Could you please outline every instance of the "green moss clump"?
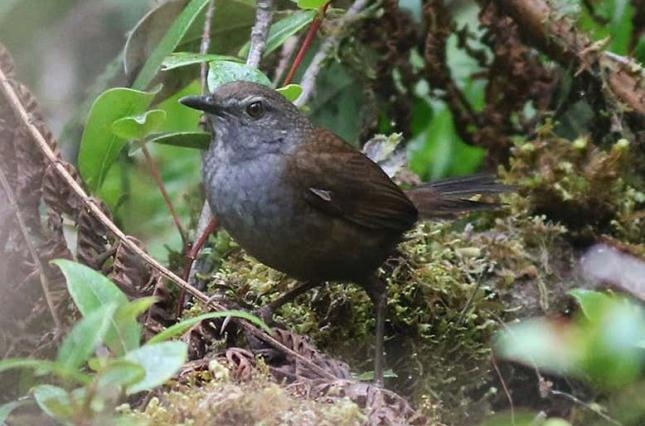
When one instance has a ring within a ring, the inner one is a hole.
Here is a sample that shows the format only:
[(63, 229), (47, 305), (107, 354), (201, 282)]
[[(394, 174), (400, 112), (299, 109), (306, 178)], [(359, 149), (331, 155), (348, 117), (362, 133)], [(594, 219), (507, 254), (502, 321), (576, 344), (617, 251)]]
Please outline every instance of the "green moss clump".
[(286, 388), (273, 382), (264, 375), (257, 374), (252, 380), (242, 383), (234, 383), (224, 377), (219, 380), (212, 380), (201, 387), (178, 385), (173, 390), (152, 399), (143, 412), (126, 410), (133, 422), (157, 426), (192, 425), (238, 425), (259, 424), (268, 426), (289, 424), (298, 425), (314, 424), (318, 425), (351, 426), (364, 424), (365, 417), (361, 409), (349, 399), (336, 399), (331, 402), (323, 402), (299, 398), (290, 393)]
[[(506, 196), (507, 209), (483, 214), (451, 222), (422, 223), (407, 235), (398, 252), (383, 266), (382, 277), (388, 282), (389, 296), (386, 329), (386, 365), (397, 376), (389, 379), (388, 387), (405, 396), (429, 418), (451, 424), (473, 423), (491, 410), (491, 403), (499, 397), (492, 385), (490, 338), (503, 322), (519, 318), (564, 311), (570, 302), (566, 295), (569, 290), (582, 284), (576, 273), (579, 244), (605, 234), (641, 245), (645, 238), (642, 211), (645, 195), (627, 181), (629, 154), (626, 141), (619, 141), (607, 152), (594, 147), (585, 139), (571, 141), (557, 138), (546, 124), (534, 142), (517, 144), (509, 168), (501, 173), (506, 180), (518, 186), (518, 193)], [(277, 320), (291, 330), (310, 337), (317, 347), (350, 364), (355, 374), (368, 373), (372, 370), (374, 317), (370, 300), (361, 288), (347, 283), (330, 283), (298, 298), (295, 303), (285, 305), (277, 314)], [(226, 256), (216, 276), (216, 281), (228, 283), (236, 296), (255, 306), (260, 306), (288, 289), (295, 281), (260, 264), (238, 251)]]
[[(567, 228), (547, 222), (544, 217), (507, 216), (492, 213), (480, 216), (472, 225), (464, 221), (423, 223), (408, 234), (397, 255), (387, 262), (382, 275), (387, 281), (390, 294), (386, 327), (387, 366), (398, 376), (390, 379), (388, 386), (411, 398), (414, 404), (421, 407), (427, 417), (456, 424), (487, 412), (494, 393), (490, 388), (490, 338), (501, 322), (528, 312), (541, 313), (568, 289), (562, 272), (571, 269), (573, 254), (563, 238)], [(350, 364), (357, 374), (372, 370), (374, 320), (371, 303), (362, 288), (346, 283), (330, 283), (298, 298), (296, 303), (286, 305), (278, 312), (277, 319), (292, 330), (310, 337), (318, 347)], [(226, 259), (217, 275), (218, 279), (242, 285), (236, 292), (260, 305), (284, 291), (293, 281), (238, 252)], [(270, 286), (276, 287), (276, 292), (266, 293)], [(262, 292), (266, 295), (248, 297)]]
[(608, 150), (599, 149), (584, 137), (571, 141), (556, 136), (548, 124), (541, 128), (535, 141), (520, 142), (515, 146), (509, 169), (503, 172), (507, 180), (518, 185), (521, 198), (515, 204), (516, 211), (527, 211), (531, 214), (544, 214), (551, 220), (559, 222), (566, 226), (575, 242), (587, 243), (603, 234), (609, 234), (630, 242), (641, 243), (645, 238), (645, 226), (642, 210), (645, 200), (645, 194), (634, 187), (629, 181), (638, 181), (635, 177), (630, 176), (631, 162), (629, 143), (626, 139), (620, 139)]

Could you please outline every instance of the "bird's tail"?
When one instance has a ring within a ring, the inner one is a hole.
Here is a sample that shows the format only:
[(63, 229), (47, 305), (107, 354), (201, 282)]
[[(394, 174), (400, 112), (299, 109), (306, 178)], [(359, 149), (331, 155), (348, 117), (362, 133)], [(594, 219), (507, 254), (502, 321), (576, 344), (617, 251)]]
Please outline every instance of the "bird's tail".
[(423, 219), (445, 217), (468, 211), (487, 210), (497, 208), (501, 205), (492, 195), (513, 191), (513, 187), (498, 183), (495, 176), (490, 174), (479, 174), (463, 177), (451, 178), (425, 184), (406, 191), (406, 194), (414, 204), (419, 213), (419, 217)]

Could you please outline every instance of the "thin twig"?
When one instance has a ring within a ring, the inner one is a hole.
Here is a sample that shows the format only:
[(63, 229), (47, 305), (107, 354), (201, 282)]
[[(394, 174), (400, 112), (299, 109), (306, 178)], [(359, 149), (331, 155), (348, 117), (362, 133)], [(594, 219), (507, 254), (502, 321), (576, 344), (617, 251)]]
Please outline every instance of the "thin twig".
[(256, 0), (256, 16), (255, 23), (251, 31), (250, 47), (248, 56), (247, 57), (247, 65), (254, 67), (258, 67), (265, 49), (270, 25), (272, 18), (273, 0)]
[(284, 86), (291, 82), (305, 55), (311, 46), (328, 8), (331, 2), (331, 0), (325, 3), (311, 24), (297, 54), (283, 83)]
[(152, 157), (144, 142), (141, 146), (143, 153), (150, 170), (152, 176), (159, 189), (163, 199), (171, 215), (173, 221), (180, 235), (183, 244), (185, 245), (188, 237), (181, 223), (181, 221), (177, 213), (166, 189), (162, 178), (156, 163)]
[[(196, 289), (157, 261), (136, 244), (128, 238), (126, 234), (116, 226), (90, 197), (64, 166), (61, 162), (37, 127), (33, 123), (30, 115), (25, 108), (16, 92), (2, 69), (0, 69), (0, 88), (15, 114), (22, 122), (32, 137), (37, 146), (46, 157), (59, 175), (94, 216), (126, 247), (135, 255), (139, 256), (162, 276), (169, 280), (204, 304), (206, 309), (212, 308), (217, 311), (224, 311), (225, 307), (212, 301), (206, 294)], [(243, 320), (235, 319), (245, 331), (298, 360), (323, 377), (333, 379), (333, 375), (296, 352), (290, 349), (271, 336), (258, 329), (253, 325)]]
[(618, 426), (622, 426), (624, 424), (603, 413), (597, 409), (593, 406), (583, 401), (571, 394), (565, 392), (552, 389), (550, 390), (550, 394), (563, 397), (591, 411), (602, 418), (610, 423)]
[(491, 362), (494, 369), (499, 379), (505, 394), (509, 403), (510, 412), (511, 420), (511, 424), (514, 426), (515, 424), (515, 413), (513, 400), (509, 390), (504, 379), (498, 366), (494, 354), (491, 358)]
[(333, 51), (337, 48), (341, 40), (342, 30), (349, 25), (360, 12), (367, 6), (368, 0), (356, 0), (343, 16), (340, 18), (334, 33), (329, 36), (323, 43), (306, 70), (301, 81), (302, 92), (298, 99), (294, 102), (299, 107), (305, 105), (313, 94), (315, 87), (315, 82), (325, 60), (329, 55)]
[(277, 86), (289, 68), (290, 61), (293, 54), (298, 45), (298, 37), (291, 37), (285, 41), (281, 48), (280, 59), (276, 67), (273, 80), (274, 86)]
[(55, 325), (57, 332), (61, 330), (61, 322), (57, 314), (52, 298), (49, 287), (49, 281), (44, 270), (42, 263), (34, 246), (16, 200), (12, 190), (6, 177), (3, 170), (0, 167), (0, 182), (8, 199), (10, 205), (18, 222), (20, 230), (31, 257), (35, 264), (38, 270), (45, 300)]
[[(207, 54), (210, 46), (211, 34), (211, 23), (214, 15), (215, 7), (215, 0), (210, 0), (205, 16), (205, 19), (200, 48), (200, 54), (204, 55)], [(207, 93), (207, 85), (208, 62), (202, 62), (200, 72), (201, 89), (201, 93), (203, 94)]]

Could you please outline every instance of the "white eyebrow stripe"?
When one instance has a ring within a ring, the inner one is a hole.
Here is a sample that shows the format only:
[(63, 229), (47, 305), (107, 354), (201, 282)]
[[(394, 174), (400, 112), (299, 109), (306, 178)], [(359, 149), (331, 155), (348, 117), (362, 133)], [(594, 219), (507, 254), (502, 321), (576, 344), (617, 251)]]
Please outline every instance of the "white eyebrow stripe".
[(242, 103), (245, 103), (255, 101), (261, 101), (265, 98), (254, 95), (250, 95), (252, 96), (248, 96), (243, 99), (242, 98)]

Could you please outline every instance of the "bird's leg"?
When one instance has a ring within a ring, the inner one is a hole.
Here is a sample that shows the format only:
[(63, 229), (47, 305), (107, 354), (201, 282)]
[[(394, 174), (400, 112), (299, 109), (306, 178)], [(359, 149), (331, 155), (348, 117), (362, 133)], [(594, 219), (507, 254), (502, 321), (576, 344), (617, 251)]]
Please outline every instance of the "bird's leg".
[(308, 281), (300, 283), (294, 288), (286, 292), (275, 300), (265, 305), (258, 310), (258, 315), (266, 322), (270, 322), (274, 312), (283, 305), (292, 301), (297, 297), (315, 287), (319, 286), (321, 283), (317, 281)]
[(375, 339), (374, 370), (374, 384), (380, 387), (383, 387), (384, 345), (384, 338), (385, 320), (387, 304), (387, 289), (384, 281), (375, 276), (368, 280), (364, 287), (367, 293), (374, 304), (374, 308), (376, 320)]

